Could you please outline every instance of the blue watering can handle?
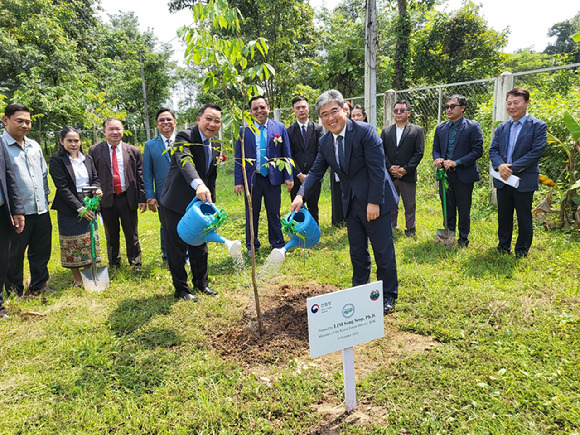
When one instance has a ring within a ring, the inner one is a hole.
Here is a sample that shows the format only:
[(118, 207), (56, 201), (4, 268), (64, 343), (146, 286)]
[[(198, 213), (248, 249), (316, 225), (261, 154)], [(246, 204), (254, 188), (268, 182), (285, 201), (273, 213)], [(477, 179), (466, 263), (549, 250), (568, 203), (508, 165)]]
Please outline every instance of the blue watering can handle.
[(292, 222), (292, 221), (294, 217), (296, 212), (294, 212), (296, 211), (292, 212), (288, 220), (288, 222)]
[[(196, 202), (200, 201), (197, 197), (196, 195), (187, 207), (186, 210), (187, 213), (191, 208)], [(211, 206), (216, 214), (218, 211), (218, 210), (213, 203), (210, 204), (206, 202), (207, 205)]]

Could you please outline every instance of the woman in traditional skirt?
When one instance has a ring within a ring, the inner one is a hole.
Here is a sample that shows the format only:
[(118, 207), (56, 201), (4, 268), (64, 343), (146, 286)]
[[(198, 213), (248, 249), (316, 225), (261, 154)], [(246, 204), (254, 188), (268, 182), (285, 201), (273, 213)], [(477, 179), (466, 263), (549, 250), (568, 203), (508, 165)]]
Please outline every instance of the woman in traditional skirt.
[[(93, 212), (85, 209), (83, 187), (94, 186), (98, 187), (95, 193), (100, 197), (102, 194), (95, 166), (90, 156), (82, 153), (81, 136), (80, 131), (68, 125), (60, 131), (60, 144), (58, 152), (50, 158), (49, 171), (56, 188), (56, 194), (52, 206), (57, 211), (60, 246), (61, 250), (61, 266), (71, 269), (73, 277), (73, 286), (82, 287), (81, 267), (86, 268), (92, 264), (90, 233), (90, 222), (96, 217)], [(97, 233), (95, 232), (97, 255), (97, 261), (100, 261), (100, 246)]]

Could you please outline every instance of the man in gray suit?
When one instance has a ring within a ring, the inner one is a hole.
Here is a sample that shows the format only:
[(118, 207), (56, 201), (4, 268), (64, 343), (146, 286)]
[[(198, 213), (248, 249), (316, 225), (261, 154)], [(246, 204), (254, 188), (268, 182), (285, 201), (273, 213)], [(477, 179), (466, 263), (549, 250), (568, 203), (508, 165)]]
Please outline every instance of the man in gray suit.
[[(393, 180), (394, 185), (404, 204), (406, 224), (405, 235), (409, 237), (416, 236), (416, 190), (417, 174), (416, 169), (423, 157), (425, 136), (423, 128), (408, 122), (411, 111), (410, 104), (405, 100), (399, 100), (395, 102), (394, 111), (395, 124), (383, 129), (381, 136), (385, 152), (386, 166)], [(391, 211), (391, 224), (394, 229), (398, 229), (397, 221), (398, 217), (398, 206)]]

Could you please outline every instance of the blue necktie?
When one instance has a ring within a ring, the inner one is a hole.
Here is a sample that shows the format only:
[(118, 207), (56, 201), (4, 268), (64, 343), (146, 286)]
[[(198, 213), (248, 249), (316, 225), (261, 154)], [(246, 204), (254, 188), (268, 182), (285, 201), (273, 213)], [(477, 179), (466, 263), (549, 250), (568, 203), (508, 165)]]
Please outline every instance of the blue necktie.
[(510, 133), (508, 146), (507, 155), (507, 163), (510, 164), (512, 163), (512, 158), (513, 152), (515, 148), (516, 137), (517, 131), (517, 127), (519, 123), (519, 121), (514, 121), (512, 124), (511, 132)]
[(265, 178), (268, 174), (268, 168), (266, 164), (267, 160), (267, 148), (266, 141), (265, 126), (259, 126), (260, 134), (260, 172)]
[(344, 173), (346, 171), (345, 158), (344, 152), (343, 137), (344, 136), (340, 135), (337, 138), (338, 150), (338, 154), (339, 164)]
[(206, 171), (210, 171), (209, 170), (211, 164), (212, 156), (212, 150), (208, 139), (204, 139), (204, 148), (206, 159)]

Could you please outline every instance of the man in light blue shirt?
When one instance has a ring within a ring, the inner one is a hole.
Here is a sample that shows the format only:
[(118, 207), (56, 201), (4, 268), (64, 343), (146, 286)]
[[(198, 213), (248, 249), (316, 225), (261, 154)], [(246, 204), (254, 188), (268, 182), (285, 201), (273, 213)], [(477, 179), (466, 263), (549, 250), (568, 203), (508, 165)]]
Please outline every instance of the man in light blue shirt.
[(26, 224), (24, 229), (20, 234), (12, 233), (9, 260), (9, 266), (5, 285), (7, 292), (15, 291), (21, 297), (24, 293), (23, 273), (24, 257), (27, 247), (30, 273), (30, 282), (26, 294), (35, 294), (41, 291), (52, 291), (47, 286), (49, 274), (47, 265), (51, 254), (52, 228), (48, 206), (48, 196), (49, 192), (47, 176), (48, 172), (46, 163), (40, 145), (36, 142), (26, 137), (31, 127), (30, 109), (20, 104), (12, 104), (7, 106), (2, 121), (5, 127), (2, 139), (13, 168), (16, 181), (22, 197)]

